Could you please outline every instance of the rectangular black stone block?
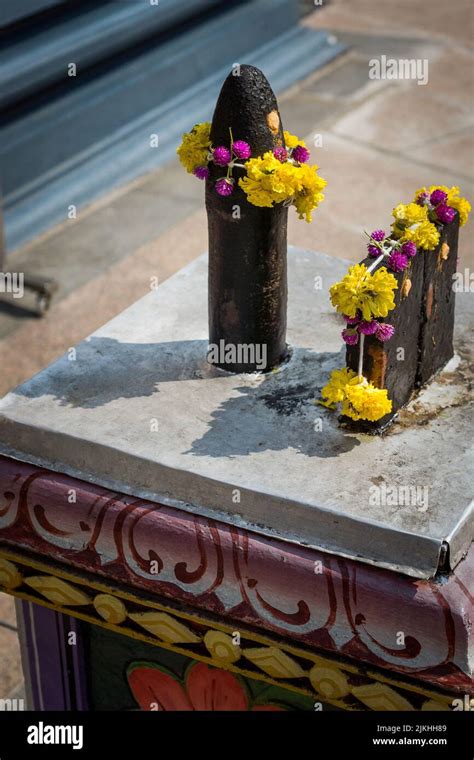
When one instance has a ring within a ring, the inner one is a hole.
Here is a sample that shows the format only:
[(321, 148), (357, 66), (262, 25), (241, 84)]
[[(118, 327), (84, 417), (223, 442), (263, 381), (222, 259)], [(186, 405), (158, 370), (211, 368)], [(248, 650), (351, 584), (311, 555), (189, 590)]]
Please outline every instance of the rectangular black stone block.
[[(376, 432), (382, 430), (393, 418), (399, 409), (409, 401), (416, 389), (430, 381), (437, 372), (443, 368), (453, 355), (453, 339), (455, 308), (454, 277), (457, 265), (459, 217), (457, 213), (454, 221), (440, 228), (440, 239), (436, 248), (430, 251), (419, 250), (405, 271), (394, 275), (399, 285), (394, 295), (396, 305), (384, 321), (394, 326), (396, 332), (388, 342), (382, 343), (373, 336), (366, 336), (364, 346), (363, 375), (378, 388), (385, 388), (392, 403), (392, 411), (376, 422), (344, 420), (351, 428), (366, 432)], [(346, 358), (347, 366), (357, 372), (359, 359), (359, 345), (347, 347)], [(368, 267), (374, 262), (369, 256), (361, 262)], [(383, 260), (375, 269), (386, 265)]]
[[(369, 432), (375, 432), (386, 426), (402, 406), (408, 402), (414, 390), (417, 381), (419, 361), (420, 315), (423, 296), (424, 264), (425, 253), (421, 252), (411, 259), (408, 267), (402, 273), (393, 273), (399, 286), (394, 293), (395, 306), (383, 321), (396, 329), (391, 339), (383, 343), (374, 336), (365, 336), (364, 347), (363, 375), (378, 388), (385, 388), (392, 403), (392, 411), (376, 422), (362, 421), (354, 422), (350, 420), (350, 427)], [(346, 358), (347, 366), (357, 372), (359, 359), (359, 345), (347, 347)], [(373, 258), (368, 257), (361, 262), (368, 268), (373, 263)], [(387, 265), (383, 260), (376, 268), (376, 270)]]

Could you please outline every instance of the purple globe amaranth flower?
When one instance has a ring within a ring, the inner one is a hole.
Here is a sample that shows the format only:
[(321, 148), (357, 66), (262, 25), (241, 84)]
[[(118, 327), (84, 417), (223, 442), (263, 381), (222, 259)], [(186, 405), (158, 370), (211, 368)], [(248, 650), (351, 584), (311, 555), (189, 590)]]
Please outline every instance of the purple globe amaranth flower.
[(305, 163), (309, 160), (310, 154), (309, 150), (305, 146), (298, 145), (293, 149), (292, 154), (292, 158), (299, 163)]
[(279, 161), (283, 163), (287, 160), (288, 156), (288, 154), (287, 149), (282, 146), (278, 146), (280, 147), (277, 147), (273, 150), (273, 154)]
[(433, 206), (436, 206), (445, 202), (447, 198), (447, 193), (439, 189), (437, 189), (432, 192), (430, 196), (430, 201)]
[(346, 344), (351, 345), (357, 345), (359, 338), (358, 332), (356, 330), (348, 328), (350, 329), (344, 329), (341, 334), (343, 339)]
[(208, 179), (209, 175), (209, 171), (208, 167), (203, 166), (199, 166), (194, 169), (193, 174), (198, 178), (202, 180)]
[(375, 319), (370, 321), (361, 321), (358, 327), (359, 331), (365, 335), (372, 335), (377, 332), (378, 323)]
[(377, 323), (376, 338), (381, 341), (384, 342), (388, 341), (393, 335), (396, 329), (391, 325), (387, 323)]
[(397, 251), (393, 251), (390, 255), (387, 260), (387, 265), (389, 269), (396, 273), (402, 272), (408, 265), (409, 261), (407, 256), (402, 253)]
[(383, 242), (384, 238), (385, 239), (386, 235), (385, 231), (379, 229), (372, 232), (370, 236), (372, 240), (374, 240), (378, 242)]
[(417, 252), (417, 248), (414, 242), (412, 241), (407, 241), (402, 245), (401, 249), (401, 253), (406, 256), (410, 257), (414, 257), (415, 256)]
[(233, 152), (236, 157), (240, 159), (248, 159), (251, 155), (251, 149), (249, 144), (245, 141), (241, 140), (238, 140), (233, 143)]
[(360, 311), (359, 309), (354, 317), (350, 317), (346, 315), (343, 315), (343, 317), (349, 327), (357, 324), (360, 322), (362, 316)]
[(230, 151), (227, 147), (223, 146), (217, 146), (213, 151), (213, 158), (214, 162), (220, 166), (225, 166), (229, 164), (231, 160), (231, 155)]
[(456, 213), (455, 209), (451, 207), (444, 204), (441, 204), (436, 207), (435, 212), (438, 220), (444, 224), (449, 224), (454, 220)]
[(381, 255), (381, 251), (377, 246), (370, 244), (368, 244), (367, 248), (369, 256), (375, 258)]
[(233, 190), (233, 181), (229, 179), (225, 178), (220, 178), (222, 179), (217, 180), (215, 184), (215, 189), (218, 194), (222, 196), (228, 196), (232, 194)]
[(429, 193), (427, 192), (423, 192), (417, 197), (416, 202), (419, 205), (424, 205), (429, 196)]

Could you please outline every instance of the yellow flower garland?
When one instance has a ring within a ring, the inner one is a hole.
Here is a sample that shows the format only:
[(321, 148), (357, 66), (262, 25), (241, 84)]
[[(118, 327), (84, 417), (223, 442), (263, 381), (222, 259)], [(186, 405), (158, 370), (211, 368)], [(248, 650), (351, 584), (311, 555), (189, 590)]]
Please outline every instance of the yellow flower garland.
[[(435, 185), (418, 189), (411, 203), (397, 205), (393, 210), (392, 236), (385, 248), (383, 237), (370, 237), (369, 249), (379, 247), (381, 256), (374, 262), (374, 266), (393, 250), (400, 251), (403, 243), (413, 242), (417, 248), (427, 251), (432, 250), (438, 245), (440, 237), (439, 222), (435, 223), (431, 220), (436, 218), (435, 206), (441, 200), (430, 199), (433, 191), (441, 191), (446, 194), (445, 204), (458, 212), (461, 225), (465, 224), (471, 209), (470, 203), (459, 195), (459, 188)], [(368, 322), (379, 317), (385, 317), (394, 306), (394, 291), (398, 287), (396, 278), (383, 266), (372, 273), (364, 264), (357, 264), (350, 267), (344, 278), (330, 288), (331, 302), (338, 312), (349, 318)], [(348, 367), (333, 370), (328, 382), (321, 391), (322, 400), (318, 403), (335, 410), (340, 404), (342, 413), (353, 420), (377, 421), (392, 411), (392, 402), (388, 397), (387, 390), (375, 387), (371, 382)], [(359, 373), (362, 367), (364, 334), (360, 339), (360, 350)], [(347, 329), (342, 333), (353, 335), (355, 330)]]
[[(309, 166), (303, 161), (296, 160), (297, 152), (291, 153), (297, 148), (303, 148), (309, 157), (305, 142), (291, 133), (284, 131), (284, 146), (280, 146), (283, 152), (287, 151), (287, 159), (279, 160), (273, 151), (268, 151), (262, 156), (249, 158), (245, 164), (246, 176), (239, 179), (239, 184), (251, 204), (261, 207), (271, 207), (280, 203), (294, 206), (300, 219), (304, 219), (308, 222), (312, 222), (312, 212), (324, 199), (323, 189), (327, 183), (318, 173), (318, 165)], [(177, 151), (180, 161), (188, 173), (195, 173), (197, 169), (204, 169), (211, 159), (212, 148), (210, 137), (211, 125), (207, 122), (202, 124), (196, 124), (190, 132), (183, 135), (182, 142)], [(235, 165), (230, 163), (229, 168)]]

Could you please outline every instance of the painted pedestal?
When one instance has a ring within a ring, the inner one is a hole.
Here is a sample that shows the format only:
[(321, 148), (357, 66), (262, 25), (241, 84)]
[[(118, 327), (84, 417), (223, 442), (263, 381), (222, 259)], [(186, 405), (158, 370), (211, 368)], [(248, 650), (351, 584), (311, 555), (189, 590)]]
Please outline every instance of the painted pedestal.
[(410, 403), (384, 437), (347, 433), (330, 412), (313, 403), (332, 368), (341, 363), (340, 329), (327, 300), (328, 287), (341, 276), (347, 264), (294, 248), (289, 254), (289, 362), (269, 375), (232, 375), (207, 365), (206, 263), (204, 258), (177, 274), (0, 403), (0, 587), (19, 598), (24, 662), (32, 706), (42, 709), (261, 710), (291, 709), (396, 710), (454, 709), (473, 693), (473, 618), (474, 556), (469, 491), (467, 394), (468, 298), (459, 296), (455, 361)]

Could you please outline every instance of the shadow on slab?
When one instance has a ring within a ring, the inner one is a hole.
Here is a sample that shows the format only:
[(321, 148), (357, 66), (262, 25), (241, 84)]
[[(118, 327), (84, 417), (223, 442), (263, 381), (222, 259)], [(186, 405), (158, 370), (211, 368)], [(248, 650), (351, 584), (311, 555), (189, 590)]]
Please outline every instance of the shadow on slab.
[(206, 362), (208, 341), (200, 340), (142, 344), (121, 342), (111, 338), (93, 336), (76, 347), (75, 359), (71, 360), (67, 354), (24, 385), (14, 390), (15, 394), (33, 398), (52, 396), (60, 401), (60, 405), (82, 408), (97, 408), (118, 399), (148, 397), (158, 392), (160, 384), (164, 383), (218, 376), (215, 369)]
[(160, 386), (166, 382), (227, 380), (228, 398), (214, 410), (209, 421), (209, 428), (201, 438), (194, 441), (186, 453), (195, 456), (222, 458), (240, 456), (268, 450), (278, 451), (292, 448), (307, 456), (334, 457), (351, 449), (360, 442), (337, 425), (337, 415), (314, 403), (332, 370), (344, 364), (344, 350), (338, 353), (318, 353), (306, 348), (296, 348), (289, 362), (276, 371), (263, 375), (227, 375), (207, 363), (208, 342), (204, 340), (181, 341), (162, 343), (123, 343), (111, 338), (94, 336), (78, 345), (74, 360), (65, 356), (13, 393), (30, 398), (55, 397), (62, 406), (89, 409), (100, 407), (118, 399), (132, 399), (148, 397), (160, 393)]
[(208, 431), (201, 438), (194, 441), (190, 450), (185, 453), (203, 457), (230, 458), (268, 450), (279, 451), (291, 448), (308, 457), (331, 458), (349, 451), (360, 444), (359, 439), (349, 435), (338, 426), (337, 414), (315, 403), (333, 368), (344, 365), (344, 349), (339, 353), (318, 353), (302, 347), (294, 350), (291, 361), (278, 371), (264, 375), (264, 379), (256, 386), (236, 385), (235, 391), (240, 395), (234, 395), (223, 403), (213, 412)]

